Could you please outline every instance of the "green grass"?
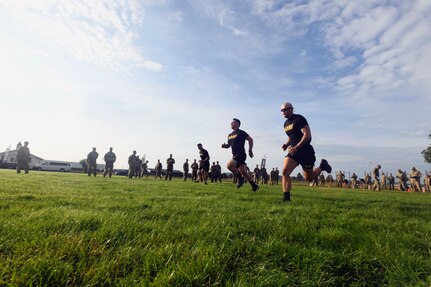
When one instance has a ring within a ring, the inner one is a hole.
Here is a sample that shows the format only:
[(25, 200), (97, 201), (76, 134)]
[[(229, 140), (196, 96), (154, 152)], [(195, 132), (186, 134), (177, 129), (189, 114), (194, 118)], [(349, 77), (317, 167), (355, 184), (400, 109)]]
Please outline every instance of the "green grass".
[(39, 172), (18, 175), (11, 170), (0, 170), (0, 286), (260, 286), (430, 286), (431, 279), (431, 194), (380, 192), (294, 186), (290, 205), (281, 203), (281, 186), (263, 186), (258, 193), (251, 193), (249, 184), (239, 190), (230, 183), (202, 185), (176, 179), (171, 182), (151, 179), (129, 180), (124, 177), (105, 178), (74, 174)]

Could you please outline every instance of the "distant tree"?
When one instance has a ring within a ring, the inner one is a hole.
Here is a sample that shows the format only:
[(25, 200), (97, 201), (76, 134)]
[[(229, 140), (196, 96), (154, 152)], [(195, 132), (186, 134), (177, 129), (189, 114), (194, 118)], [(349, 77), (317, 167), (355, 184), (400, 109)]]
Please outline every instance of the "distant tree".
[(84, 159), (83, 159), (79, 162), (81, 165), (84, 173), (87, 173), (87, 167), (88, 169), (87, 161)]
[(304, 181), (304, 178), (301, 173), (298, 173), (296, 177), (296, 180), (299, 181)]
[[(431, 144), (429, 147), (421, 152), (423, 156), (426, 163), (431, 164)], [(428, 135), (429, 139), (431, 139), (431, 134)]]

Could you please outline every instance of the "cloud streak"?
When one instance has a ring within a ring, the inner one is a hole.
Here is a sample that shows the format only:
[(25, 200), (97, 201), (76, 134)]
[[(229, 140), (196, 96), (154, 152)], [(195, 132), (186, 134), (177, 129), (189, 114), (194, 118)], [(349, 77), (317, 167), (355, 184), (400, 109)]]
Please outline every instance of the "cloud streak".
[(13, 16), (18, 19), (39, 37), (41, 42), (49, 49), (58, 49), (65, 50), (78, 59), (107, 68), (118, 70), (125, 70), (132, 68), (153, 71), (160, 71), (164, 68), (162, 64), (143, 55), (136, 43), (139, 38), (138, 31), (142, 24), (144, 8), (136, 1), (62, 1), (12, 1), (4, 4)]

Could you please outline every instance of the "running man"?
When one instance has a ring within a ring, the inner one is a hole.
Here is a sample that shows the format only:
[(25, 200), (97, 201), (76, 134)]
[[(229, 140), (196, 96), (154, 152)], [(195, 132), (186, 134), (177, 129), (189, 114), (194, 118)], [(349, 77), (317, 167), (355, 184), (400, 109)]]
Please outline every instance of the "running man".
[(234, 118), (231, 123), (231, 127), (233, 132), (228, 135), (228, 143), (223, 143), (221, 148), (232, 148), (233, 158), (228, 162), (227, 167), (234, 175), (238, 179), (237, 184), (237, 188), (240, 188), (244, 183), (244, 177), (246, 178), (252, 187), (252, 191), (255, 192), (259, 189), (259, 185), (253, 181), (253, 179), (248, 172), (247, 167), (245, 161), (247, 157), (244, 146), (247, 139), (249, 147), (249, 155), (252, 159), (253, 155), (253, 139), (244, 131), (239, 128), (241, 123), (239, 119)]
[(288, 150), (288, 153), (284, 160), (284, 164), (282, 173), (283, 201), (290, 202), (291, 180), (290, 175), (298, 165), (302, 166), (305, 179), (311, 182), (323, 171), (329, 173), (333, 170), (326, 160), (322, 159), (319, 167), (314, 168), (315, 161), (316, 161), (314, 148), (311, 144), (312, 137), (310, 128), (306, 119), (302, 115), (294, 114), (292, 103), (285, 103), (281, 105), (281, 113), (286, 120), (284, 124), (284, 130), (289, 140), (281, 146), (284, 151)]

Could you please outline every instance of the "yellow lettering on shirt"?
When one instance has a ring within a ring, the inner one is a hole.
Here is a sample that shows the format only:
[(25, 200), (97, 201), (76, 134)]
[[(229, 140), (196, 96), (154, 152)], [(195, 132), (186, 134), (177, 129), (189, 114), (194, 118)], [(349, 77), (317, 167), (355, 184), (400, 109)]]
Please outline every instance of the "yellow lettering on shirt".
[(289, 124), (291, 125), (287, 125), (284, 129), (286, 133), (287, 132), (293, 129), (293, 124)]
[(237, 138), (237, 134), (235, 134), (228, 137), (229, 140)]

